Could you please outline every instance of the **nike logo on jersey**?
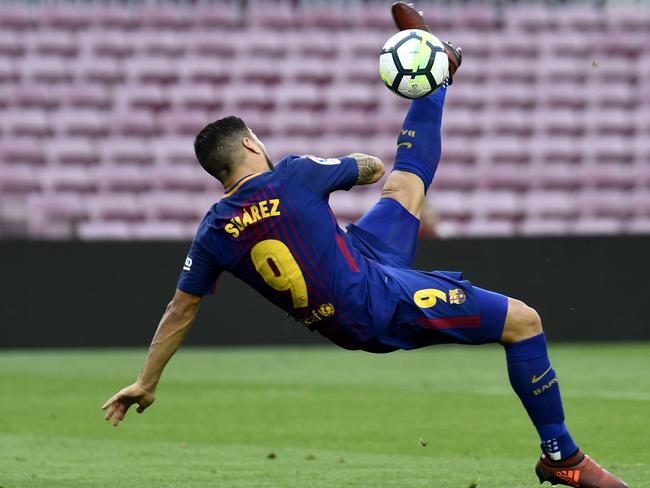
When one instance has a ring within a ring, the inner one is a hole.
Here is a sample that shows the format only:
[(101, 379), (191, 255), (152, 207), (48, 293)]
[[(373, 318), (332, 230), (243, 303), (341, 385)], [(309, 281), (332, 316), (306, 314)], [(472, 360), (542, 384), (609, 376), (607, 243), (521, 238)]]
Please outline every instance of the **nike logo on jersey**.
[(534, 375), (531, 380), (532, 384), (534, 384), (540, 381), (552, 368), (552, 366), (549, 366), (549, 368), (539, 376), (540, 377)]
[(269, 200), (263, 200), (253, 204), (242, 211), (240, 215), (235, 215), (225, 227), (225, 231), (235, 238), (238, 238), (243, 230), (245, 229), (251, 224), (266, 218), (280, 216), (281, 214), (279, 209), (280, 201), (279, 199), (271, 199)]

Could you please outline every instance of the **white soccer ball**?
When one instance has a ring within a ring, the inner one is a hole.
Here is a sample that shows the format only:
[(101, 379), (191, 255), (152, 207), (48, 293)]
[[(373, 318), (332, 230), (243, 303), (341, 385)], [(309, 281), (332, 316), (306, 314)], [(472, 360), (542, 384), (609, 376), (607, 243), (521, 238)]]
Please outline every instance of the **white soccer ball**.
[(449, 61), (443, 44), (437, 37), (426, 31), (414, 29), (399, 32), (390, 38), (384, 45), (381, 52), (379, 66), (381, 79), (390, 90), (399, 95), (411, 99), (422, 98), (434, 92), (443, 84), (449, 73)]

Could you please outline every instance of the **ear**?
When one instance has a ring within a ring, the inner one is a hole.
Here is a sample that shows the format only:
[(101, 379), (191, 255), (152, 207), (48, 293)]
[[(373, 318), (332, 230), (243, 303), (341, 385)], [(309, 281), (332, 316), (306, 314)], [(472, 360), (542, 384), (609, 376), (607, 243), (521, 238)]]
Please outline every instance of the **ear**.
[(262, 154), (262, 151), (259, 145), (252, 139), (248, 137), (244, 137), (242, 140), (242, 145), (247, 149), (257, 154)]

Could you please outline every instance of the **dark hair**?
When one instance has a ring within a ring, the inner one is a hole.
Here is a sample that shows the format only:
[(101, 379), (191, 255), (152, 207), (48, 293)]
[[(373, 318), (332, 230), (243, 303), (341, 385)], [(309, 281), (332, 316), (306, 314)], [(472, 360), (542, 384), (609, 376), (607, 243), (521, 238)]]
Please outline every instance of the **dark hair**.
[(210, 174), (222, 182), (226, 180), (233, 167), (239, 164), (243, 156), (241, 139), (249, 134), (249, 130), (243, 120), (235, 116), (228, 116), (211, 123), (204, 127), (195, 138), (194, 148), (197, 159), (203, 168)]

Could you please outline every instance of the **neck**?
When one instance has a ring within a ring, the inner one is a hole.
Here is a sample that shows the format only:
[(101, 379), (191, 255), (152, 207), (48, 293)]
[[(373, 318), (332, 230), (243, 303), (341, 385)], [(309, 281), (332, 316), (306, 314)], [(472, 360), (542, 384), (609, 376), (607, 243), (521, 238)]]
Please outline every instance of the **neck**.
[(229, 176), (223, 183), (224, 188), (230, 188), (240, 180), (246, 176), (253, 174), (261, 173), (269, 171), (269, 169), (265, 162), (253, 161), (245, 161), (239, 165), (231, 172)]

